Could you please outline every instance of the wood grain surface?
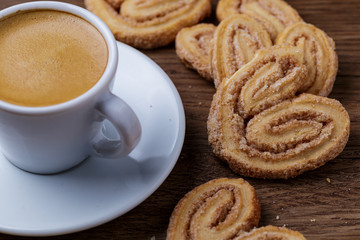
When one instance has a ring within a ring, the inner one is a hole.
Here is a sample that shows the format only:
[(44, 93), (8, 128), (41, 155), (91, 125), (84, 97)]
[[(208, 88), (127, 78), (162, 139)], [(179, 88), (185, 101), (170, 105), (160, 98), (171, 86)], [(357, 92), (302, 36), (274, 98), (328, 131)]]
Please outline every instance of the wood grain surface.
[[(360, 239), (360, 92), (360, 0), (286, 0), (289, 4), (296, 8), (305, 21), (313, 24), (322, 29), (335, 40), (337, 53), (339, 57), (339, 71), (333, 91), (329, 97), (338, 99), (349, 112), (351, 119), (351, 131), (349, 141), (344, 151), (336, 158), (317, 170), (311, 171), (289, 180), (264, 180), (244, 178), (255, 187), (262, 207), (261, 227), (270, 224), (277, 226), (285, 226), (303, 233), (307, 239), (319, 240), (340, 239)], [(169, 46), (154, 50), (142, 51), (164, 69), (176, 86), (182, 99), (186, 116), (186, 134), (185, 141), (181, 155), (175, 167), (170, 175), (157, 191), (141, 204), (126, 214), (110, 222), (92, 229), (72, 234), (54, 237), (50, 239), (94, 239), (161, 240), (165, 239), (168, 221), (174, 207), (185, 194), (196, 186), (218, 177), (240, 177), (235, 174), (213, 154), (207, 140), (206, 123), (211, 102), (215, 90), (212, 84), (203, 79), (193, 71), (186, 68), (175, 54), (174, 43)], [(0, 0), (0, 9), (23, 2), (29, 2), (22, 0)], [(27, 238), (0, 234), (0, 239), (29, 239)], [(213, 0), (213, 15), (205, 21), (216, 23), (214, 14), (217, 1)], [(66, 2), (84, 6), (82, 0), (67, 0)]]

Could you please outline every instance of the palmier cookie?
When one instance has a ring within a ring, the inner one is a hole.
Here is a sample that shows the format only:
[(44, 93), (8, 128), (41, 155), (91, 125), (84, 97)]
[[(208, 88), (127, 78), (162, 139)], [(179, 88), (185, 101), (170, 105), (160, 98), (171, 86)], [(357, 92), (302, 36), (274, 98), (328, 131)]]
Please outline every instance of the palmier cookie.
[(286, 44), (299, 47), (303, 50), (306, 66), (308, 71), (308, 75), (306, 81), (300, 90), (301, 92), (305, 92), (323, 96), (328, 96), (332, 89), (336, 77), (338, 66), (338, 59), (335, 50), (335, 42), (323, 31), (310, 24), (299, 22), (285, 29), (277, 38), (275, 44)]
[(253, 229), (251, 232), (242, 234), (238, 237), (237, 237), (232, 240), (275, 240), (273, 239), (280, 240), (306, 240), (306, 238), (300, 233), (296, 231), (291, 230), (284, 227), (277, 227), (269, 225), (269, 226), (258, 228)]
[(195, 188), (184, 196), (179, 202), (175, 208), (171, 216), (167, 232), (167, 240), (180, 240), (197, 239), (201, 240), (230, 239), (237, 235), (243, 231), (248, 231), (257, 226), (260, 218), (260, 205), (254, 189), (251, 185), (242, 179), (234, 179), (220, 178), (208, 182)]
[(309, 94), (295, 95), (306, 77), (306, 67), (301, 62), (301, 52), (298, 48), (287, 46), (278, 46), (270, 49), (260, 50), (253, 60), (240, 69), (230, 78), (221, 83), (213, 99), (208, 120), (208, 129), (209, 141), (216, 155), (228, 163), (233, 171), (246, 176), (261, 178), (286, 178), (294, 177), (308, 170), (312, 170), (324, 164), (338, 155), (346, 145), (350, 129), (349, 115), (341, 104), (336, 100)]
[(302, 19), (295, 9), (282, 0), (220, 0), (216, 10), (217, 18), (221, 21), (225, 19), (232, 14), (237, 13), (241, 13), (249, 15), (255, 18), (262, 23), (271, 36), (271, 39), (274, 40), (278, 34), (282, 32), (285, 27), (290, 26), (295, 23), (302, 21)]
[(265, 30), (263, 26), (255, 19), (249, 16), (241, 14), (233, 14), (228, 18), (221, 22), (215, 31), (215, 35), (213, 41), (213, 48), (211, 51), (211, 68), (214, 79), (215, 86), (217, 87), (222, 80), (228, 78), (236, 72), (241, 67), (252, 59), (256, 52), (260, 49), (272, 46), (272, 42), (269, 34)]
[(187, 67), (196, 70), (201, 76), (210, 81), (212, 81), (212, 78), (210, 66), (210, 57), (211, 41), (213, 37), (216, 27), (212, 24), (201, 23), (191, 27), (184, 28), (177, 34), (175, 42), (176, 52), (178, 56)]
[(174, 41), (176, 35), (182, 28), (191, 26), (196, 24), (210, 14), (211, 10), (211, 0), (205, 0), (174, 1), (170, 0), (149, 0), (145, 1), (141, 0), (84, 0), (86, 8), (94, 13), (102, 19), (109, 27), (113, 33), (116, 39), (130, 45), (139, 48), (149, 49), (164, 46)]

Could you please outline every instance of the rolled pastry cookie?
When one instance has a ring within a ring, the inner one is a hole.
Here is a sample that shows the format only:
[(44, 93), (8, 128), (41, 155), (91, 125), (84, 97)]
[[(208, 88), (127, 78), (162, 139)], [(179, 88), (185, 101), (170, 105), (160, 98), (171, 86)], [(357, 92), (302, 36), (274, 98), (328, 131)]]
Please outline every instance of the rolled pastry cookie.
[(251, 185), (242, 179), (236, 179), (220, 178), (208, 182), (195, 188), (183, 197), (176, 206), (171, 216), (167, 232), (167, 240), (186, 240), (190, 239), (207, 240), (232, 239), (244, 231), (248, 231), (257, 226), (260, 218), (260, 205), (254, 189)]
[(139, 48), (149, 49), (164, 46), (174, 41), (177, 33), (183, 28), (195, 25), (211, 13), (211, 0), (193, 0), (183, 1), (161, 0), (121, 0), (84, 0), (87, 9), (91, 11), (103, 20), (109, 27), (113, 33), (116, 39), (130, 45)]
[(214, 81), (216, 87), (225, 79), (229, 78), (240, 68), (252, 59), (257, 51), (260, 49), (272, 46), (272, 42), (270, 36), (262, 25), (255, 19), (249, 16), (242, 14), (233, 14), (220, 23), (215, 32), (215, 35), (213, 41), (213, 47), (211, 51), (211, 68)]
[(214, 81), (213, 80), (210, 67), (210, 57), (211, 41), (213, 38), (216, 27), (212, 24), (201, 23), (191, 27), (184, 28), (177, 34), (175, 42), (176, 50), (177, 55), (188, 68), (196, 70), (201, 76), (210, 81)]

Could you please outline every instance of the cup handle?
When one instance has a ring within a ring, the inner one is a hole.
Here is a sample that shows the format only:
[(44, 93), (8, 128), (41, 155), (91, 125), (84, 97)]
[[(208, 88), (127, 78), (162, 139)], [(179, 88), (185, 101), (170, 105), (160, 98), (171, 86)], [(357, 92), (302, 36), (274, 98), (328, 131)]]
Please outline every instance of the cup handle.
[(102, 119), (101, 120), (107, 119), (111, 122), (117, 131), (120, 137), (120, 140), (114, 140), (110, 139), (103, 135), (101, 130), (97, 132), (95, 136), (91, 141), (91, 145), (93, 149), (93, 154), (97, 156), (104, 157), (119, 158), (128, 155), (135, 147), (138, 143), (140, 139), (141, 135), (141, 126), (139, 120), (134, 112), (123, 100), (116, 96), (110, 93), (105, 99), (96, 105), (96, 109)]

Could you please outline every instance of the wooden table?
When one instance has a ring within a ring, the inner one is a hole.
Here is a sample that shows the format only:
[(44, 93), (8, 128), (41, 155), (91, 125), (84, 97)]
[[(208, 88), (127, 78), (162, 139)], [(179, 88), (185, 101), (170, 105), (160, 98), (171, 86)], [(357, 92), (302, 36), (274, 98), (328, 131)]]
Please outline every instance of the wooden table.
[[(324, 30), (335, 40), (339, 61), (339, 71), (335, 85), (330, 97), (340, 100), (350, 114), (351, 120), (351, 132), (349, 141), (344, 151), (336, 158), (317, 170), (305, 173), (294, 179), (286, 180), (263, 180), (246, 178), (256, 189), (262, 208), (261, 227), (270, 224), (277, 226), (285, 225), (290, 228), (302, 232), (307, 239), (360, 239), (360, 120), (360, 42), (360, 0), (288, 0), (289, 4), (296, 8), (304, 20), (317, 26)], [(174, 44), (163, 48), (143, 52), (161, 66), (170, 77), (176, 86), (182, 98), (186, 115), (186, 134), (185, 141), (181, 155), (175, 167), (170, 175), (157, 191), (141, 204), (126, 214), (110, 222), (89, 230), (68, 235), (55, 237), (50, 239), (112, 239), (161, 240), (165, 238), (169, 218), (175, 205), (185, 194), (196, 186), (218, 177), (240, 177), (235, 174), (213, 154), (207, 140), (206, 122), (211, 101), (215, 90), (212, 84), (206, 81), (194, 72), (184, 67), (175, 53)], [(28, 0), (1, 0), (0, 9), (23, 2)], [(0, 239), (29, 239), (27, 238), (4, 235), (0, 235)], [(83, 7), (83, 0), (67, 0), (66, 1)], [(214, 15), (207, 21), (216, 23)], [(215, 9), (217, 1), (213, 0), (213, 9)]]

